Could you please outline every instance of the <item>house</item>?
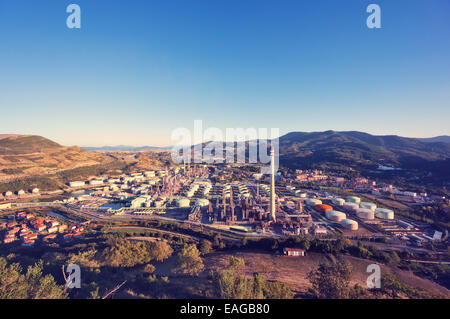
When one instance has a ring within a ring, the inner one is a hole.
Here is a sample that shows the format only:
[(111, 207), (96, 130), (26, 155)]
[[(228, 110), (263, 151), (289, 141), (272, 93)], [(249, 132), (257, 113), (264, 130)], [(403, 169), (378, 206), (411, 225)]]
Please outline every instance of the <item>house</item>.
[(47, 230), (49, 234), (52, 233), (54, 233), (58, 231), (58, 227), (54, 226), (56, 227), (51, 227), (47, 229), (49, 230)]
[(45, 242), (46, 241), (49, 241), (54, 240), (58, 237), (57, 236), (56, 234), (51, 234), (44, 237)]
[(305, 256), (305, 250), (297, 248), (283, 248), (283, 254), (287, 256)]

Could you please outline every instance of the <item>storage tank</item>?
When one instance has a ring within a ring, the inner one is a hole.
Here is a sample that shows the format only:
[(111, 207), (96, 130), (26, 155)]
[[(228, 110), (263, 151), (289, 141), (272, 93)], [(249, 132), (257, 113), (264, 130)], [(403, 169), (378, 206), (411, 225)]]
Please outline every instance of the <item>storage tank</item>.
[(358, 230), (358, 223), (356, 221), (349, 219), (344, 219), (341, 221), (341, 225), (346, 229), (351, 230)]
[(346, 210), (351, 211), (355, 211), (359, 208), (359, 204), (350, 202), (346, 202), (345, 204), (344, 202), (343, 208)]
[(394, 213), (392, 210), (383, 208), (376, 208), (375, 211), (375, 215), (377, 218), (386, 219), (394, 219)]
[(322, 204), (322, 201), (318, 199), (315, 199), (309, 198), (305, 200), (305, 203), (308, 205), (313, 206)]
[(342, 212), (331, 210), (326, 212), (326, 217), (330, 220), (334, 221), (335, 222), (339, 222), (345, 219), (346, 219), (346, 214)]
[(186, 193), (187, 198), (188, 197), (193, 197), (195, 192), (190, 190)]
[(297, 197), (304, 198), (306, 198), (307, 194), (303, 192), (299, 191), (301, 190), (296, 190), (295, 192)]
[(338, 197), (332, 199), (332, 203), (338, 206), (343, 206), (345, 202), (345, 200), (341, 198), (336, 198)]
[(358, 208), (356, 211), (356, 213), (359, 218), (372, 220), (373, 218), (374, 220), (374, 213), (371, 209), (367, 208)]
[(346, 202), (355, 203), (359, 204), (361, 200), (360, 199), (359, 197), (353, 196), (349, 196), (346, 198)]
[(185, 208), (190, 206), (190, 200), (186, 198), (182, 198), (177, 201), (177, 206), (181, 208)]
[(377, 208), (377, 205), (373, 203), (367, 202), (361, 202), (360, 205), (361, 208), (365, 208), (369, 209), (373, 211)]
[(333, 210), (333, 207), (329, 205), (323, 204), (318, 204), (320, 205), (315, 205), (314, 209), (319, 212), (324, 213), (327, 211), (332, 210)]

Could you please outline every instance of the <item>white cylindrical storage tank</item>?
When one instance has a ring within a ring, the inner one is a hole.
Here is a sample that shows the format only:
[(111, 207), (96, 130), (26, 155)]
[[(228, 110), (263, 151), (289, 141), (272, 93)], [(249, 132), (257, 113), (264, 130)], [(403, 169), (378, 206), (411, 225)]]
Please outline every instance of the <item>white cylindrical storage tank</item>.
[(204, 207), (209, 205), (209, 200), (207, 199), (198, 199), (196, 202), (197, 205), (201, 207)]
[(318, 199), (315, 199), (309, 198), (305, 200), (305, 203), (308, 205), (313, 206), (322, 204), (322, 201)]
[(394, 219), (394, 213), (392, 210), (383, 208), (376, 208), (375, 211), (375, 215), (377, 218), (386, 219)]
[(358, 230), (358, 223), (356, 221), (348, 219), (343, 219), (341, 222), (342, 226), (346, 229), (351, 230)]
[(190, 200), (186, 198), (182, 198), (177, 201), (177, 206), (181, 208), (185, 208), (190, 206)]
[(346, 198), (346, 202), (355, 203), (359, 204), (361, 200), (360, 199), (359, 197), (353, 196), (349, 196)]
[(343, 207), (345, 210), (352, 211), (356, 211), (359, 207), (359, 205), (357, 203), (347, 202), (345, 203), (344, 203)]
[(345, 200), (341, 198), (333, 198), (332, 201), (333, 204), (339, 206), (343, 206), (345, 202)]
[(303, 192), (299, 191), (301, 190), (296, 190), (295, 192), (297, 197), (304, 198), (306, 198), (307, 194)]
[(369, 209), (373, 211), (377, 208), (377, 205), (373, 203), (367, 202), (361, 202), (360, 205), (361, 208), (365, 208)]
[(326, 216), (329, 220), (331, 220), (335, 222), (339, 222), (345, 219), (346, 219), (346, 214), (342, 212), (331, 210), (325, 212)]
[(370, 220), (374, 219), (374, 213), (371, 209), (367, 208), (358, 208), (356, 211), (356, 213), (359, 218), (366, 219), (370, 219)]
[(190, 192), (189, 190), (186, 194), (187, 197), (193, 197), (194, 193), (194, 192), (190, 190)]

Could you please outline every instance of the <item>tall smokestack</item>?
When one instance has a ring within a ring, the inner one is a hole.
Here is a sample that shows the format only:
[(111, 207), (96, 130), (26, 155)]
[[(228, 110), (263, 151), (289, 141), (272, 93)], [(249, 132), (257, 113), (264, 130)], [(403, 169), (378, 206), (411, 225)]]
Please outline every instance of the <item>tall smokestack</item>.
[(274, 150), (272, 147), (270, 152), (271, 162), (271, 175), (270, 204), (270, 211), (271, 217), (273, 221), (276, 221), (276, 215), (275, 196), (275, 165)]

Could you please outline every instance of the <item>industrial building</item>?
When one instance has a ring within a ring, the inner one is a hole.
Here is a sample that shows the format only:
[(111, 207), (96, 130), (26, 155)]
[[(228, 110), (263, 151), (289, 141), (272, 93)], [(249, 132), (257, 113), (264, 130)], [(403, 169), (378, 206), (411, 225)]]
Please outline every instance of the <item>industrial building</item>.
[(72, 181), (74, 182), (70, 182), (69, 185), (69, 186), (74, 188), (78, 187), (82, 187), (85, 186), (85, 182), (81, 181)]
[(7, 209), (11, 208), (11, 203), (9, 202), (0, 202), (0, 210), (3, 209)]
[(283, 248), (283, 254), (287, 256), (305, 256), (305, 250), (297, 248)]

